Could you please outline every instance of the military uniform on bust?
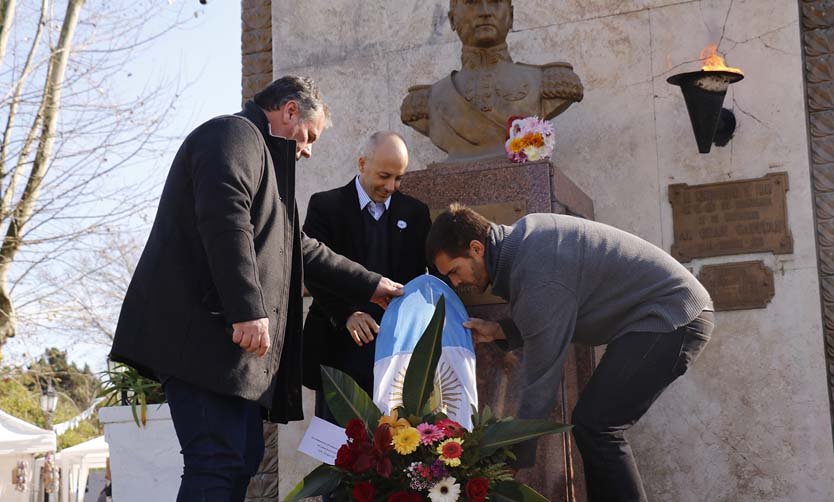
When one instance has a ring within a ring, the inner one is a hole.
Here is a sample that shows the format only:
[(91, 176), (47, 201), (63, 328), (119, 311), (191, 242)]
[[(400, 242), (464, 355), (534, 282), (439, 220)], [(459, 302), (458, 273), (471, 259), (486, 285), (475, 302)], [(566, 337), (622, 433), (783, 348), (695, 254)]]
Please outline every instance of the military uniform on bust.
[(557, 62), (541, 65), (535, 65), (513, 62), (506, 43), (506, 36), (512, 26), (512, 6), (509, 0), (489, 5), (465, 5), (461, 2), (452, 0), (449, 15), (451, 25), (463, 42), (461, 71), (453, 71), (449, 76), (432, 85), (419, 85), (410, 87), (401, 107), (401, 121), (429, 138), (437, 147), (448, 153), (450, 160), (477, 159), (503, 155), (508, 117), (537, 115), (546, 119), (554, 118), (583, 97), (583, 86), (569, 63)]

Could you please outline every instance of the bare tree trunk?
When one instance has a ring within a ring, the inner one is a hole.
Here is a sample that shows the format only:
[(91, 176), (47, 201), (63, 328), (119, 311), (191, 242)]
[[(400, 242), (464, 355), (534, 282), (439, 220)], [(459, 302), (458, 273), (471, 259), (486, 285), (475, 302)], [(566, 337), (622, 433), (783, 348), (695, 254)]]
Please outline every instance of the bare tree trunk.
[(2, 66), (3, 61), (6, 51), (8, 41), (14, 16), (16, 4), (16, 0), (0, 0), (0, 66)]
[(25, 83), (31, 72), (37, 51), (45, 26), (49, 4), (49, 0), (42, 0), (41, 12), (33, 41), (21, 72), (15, 85), (9, 108), (6, 126), (0, 147), (0, 186), (5, 182), (7, 177), (11, 175), (5, 190), (0, 199), (0, 221), (5, 221), (21, 171), (21, 167), (28, 157), (43, 115), (45, 100), (42, 100), (42, 104), (30, 129), (28, 136), (20, 153), (15, 167), (11, 172), (7, 172), (6, 167), (8, 156), (8, 150), (12, 134), (12, 130), (17, 113)]
[(58, 43), (50, 57), (48, 74), (43, 93), (44, 106), (43, 123), (34, 161), (24, 190), (19, 203), (10, 218), (7, 231), (0, 252), (0, 347), (4, 344), (7, 338), (14, 336), (15, 330), (15, 321), (7, 278), (9, 269), (20, 246), (20, 238), (24, 227), (31, 216), (40, 193), (41, 184), (48, 168), (55, 139), (55, 132), (61, 99), (61, 93), (72, 41), (84, 0), (69, 0)]

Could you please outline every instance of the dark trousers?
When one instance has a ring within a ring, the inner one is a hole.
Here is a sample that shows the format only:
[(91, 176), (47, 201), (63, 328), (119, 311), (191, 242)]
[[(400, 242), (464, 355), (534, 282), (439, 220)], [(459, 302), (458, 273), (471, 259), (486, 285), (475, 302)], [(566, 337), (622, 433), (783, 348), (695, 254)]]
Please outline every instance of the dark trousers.
[(687, 371), (708, 342), (714, 326), (714, 316), (712, 312), (705, 311), (691, 323), (671, 333), (629, 333), (618, 338), (610, 344), (578, 401), (572, 416), (573, 434), (582, 457), (587, 485), (589, 502), (647, 501), (646, 496), (632, 450), (624, 433), (644, 415), (651, 405), (672, 382)]
[(259, 404), (237, 397), (221, 395), (194, 386), (175, 378), (168, 378), (163, 385), (184, 460), (184, 471), (176, 502), (243, 502), (250, 479), (256, 473), (264, 452), (263, 428)]

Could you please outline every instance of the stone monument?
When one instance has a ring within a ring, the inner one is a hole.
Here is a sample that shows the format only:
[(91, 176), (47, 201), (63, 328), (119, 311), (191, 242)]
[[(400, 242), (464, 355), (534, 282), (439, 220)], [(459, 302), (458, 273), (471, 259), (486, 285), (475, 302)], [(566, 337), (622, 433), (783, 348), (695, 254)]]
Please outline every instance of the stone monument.
[[(593, 218), (593, 204), (590, 198), (548, 160), (518, 164), (509, 161), (504, 149), (508, 118), (515, 116), (538, 116), (549, 120), (583, 98), (583, 86), (569, 63), (560, 62), (538, 66), (512, 62), (506, 41), (513, 22), (512, 0), (473, 1), (469, 0), (451, 0), (448, 16), (452, 27), (462, 42), (462, 68), (434, 84), (410, 87), (401, 107), (401, 118), (404, 123), (430, 138), (433, 144), (449, 155), (445, 161), (429, 165), (428, 169), (405, 174), (402, 190), (424, 201), (436, 215), (452, 202), (463, 202), (497, 223), (509, 224), (528, 213), (552, 212)], [(553, 501), (586, 500), (581, 461), (570, 434), (541, 439), (536, 466), (520, 473), (519, 477)], [(523, 355), (521, 351), (505, 354), (490, 345), (482, 345), (477, 348), (478, 387), (482, 405), (488, 405), (501, 416), (516, 413), (523, 378), (516, 369)], [(579, 393), (589, 379), (595, 365), (595, 353), (591, 347), (573, 346), (566, 363), (560, 403), (550, 417), (555, 421), (568, 422)], [(476, 295), (463, 291), (461, 295), (471, 315), (490, 320), (509, 316), (508, 306), (499, 298), (489, 295)]]
[(573, 103), (583, 100), (583, 86), (569, 63), (556, 62), (539, 66), (513, 62), (505, 39), (513, 24), (513, 8), (511, 0), (485, 1), (451, 0), (448, 16), (452, 28), (458, 35), (463, 45), (461, 58), (462, 68), (432, 85), (418, 85), (410, 87), (401, 107), (401, 121), (432, 140), (433, 144), (448, 154), (450, 161), (476, 159), (503, 156), (507, 127), (507, 118), (515, 116), (538, 116), (548, 120), (557, 116)]

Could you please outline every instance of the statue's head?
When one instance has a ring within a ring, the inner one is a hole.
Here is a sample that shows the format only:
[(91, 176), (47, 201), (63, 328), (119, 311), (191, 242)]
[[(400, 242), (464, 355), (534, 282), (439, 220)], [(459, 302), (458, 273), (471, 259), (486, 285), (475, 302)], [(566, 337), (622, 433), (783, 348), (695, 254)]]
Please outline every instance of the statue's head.
[(489, 48), (504, 43), (513, 23), (513, 9), (511, 0), (450, 0), (450, 7), (448, 15), (452, 29), (457, 33), (464, 46)]

